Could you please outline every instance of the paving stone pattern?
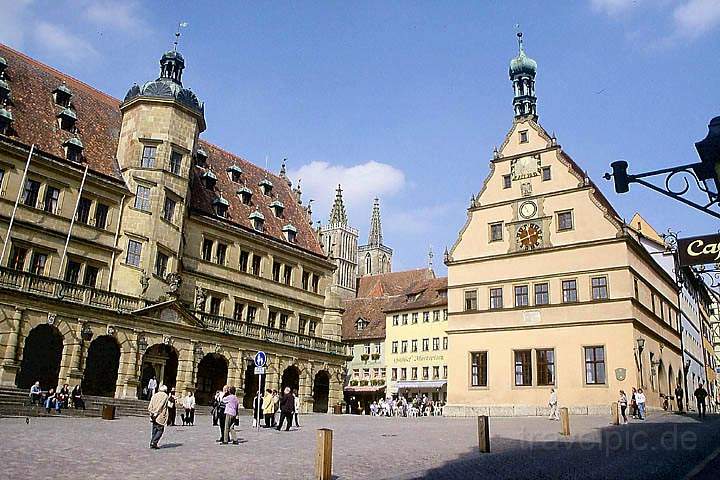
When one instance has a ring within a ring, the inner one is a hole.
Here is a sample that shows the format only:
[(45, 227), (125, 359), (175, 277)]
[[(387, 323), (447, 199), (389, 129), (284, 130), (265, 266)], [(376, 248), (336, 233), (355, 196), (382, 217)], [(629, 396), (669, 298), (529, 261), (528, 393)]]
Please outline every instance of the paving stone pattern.
[(476, 418), (379, 418), (360, 416), (309, 415), (301, 417), (301, 428), (285, 432), (251, 430), (248, 417), (243, 418), (239, 433), (242, 444), (222, 446), (215, 443), (218, 433), (207, 416), (200, 416), (195, 427), (167, 427), (159, 450), (149, 450), (150, 423), (146, 419), (127, 417), (112, 421), (89, 418), (31, 418), (29, 425), (24, 418), (0, 418), (3, 459), (0, 479), (69, 477), (98, 480), (107, 479), (185, 478), (194, 479), (313, 479), (316, 428), (331, 428), (334, 432), (334, 455), (333, 472), (337, 479), (371, 479), (580, 478), (682, 478), (720, 445), (720, 417), (711, 417), (701, 423), (693, 417), (663, 414), (625, 426), (609, 426), (607, 417), (571, 416), (572, 436), (568, 438), (559, 435), (560, 424), (541, 418), (490, 418), (492, 453), (477, 453)]

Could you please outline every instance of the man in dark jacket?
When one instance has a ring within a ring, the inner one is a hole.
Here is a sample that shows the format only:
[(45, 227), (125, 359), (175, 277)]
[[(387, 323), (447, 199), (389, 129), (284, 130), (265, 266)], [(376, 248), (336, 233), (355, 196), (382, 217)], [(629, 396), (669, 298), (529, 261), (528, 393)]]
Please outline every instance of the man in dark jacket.
[(695, 389), (694, 395), (696, 399), (698, 411), (700, 418), (704, 418), (706, 414), (706, 397), (708, 396), (708, 392), (703, 388), (703, 384), (701, 382), (696, 390)]
[(678, 384), (675, 390), (675, 396), (677, 401), (677, 405), (680, 413), (683, 413), (684, 409), (682, 408), (684, 407), (683, 402), (684, 392), (680, 384)]
[(287, 419), (287, 424), (286, 431), (289, 431), (294, 411), (295, 403), (294, 395), (292, 395), (291, 390), (288, 386), (284, 390), (283, 395), (280, 401), (280, 409), (281, 413), (279, 422), (276, 428), (279, 432), (281, 430), (284, 420)]

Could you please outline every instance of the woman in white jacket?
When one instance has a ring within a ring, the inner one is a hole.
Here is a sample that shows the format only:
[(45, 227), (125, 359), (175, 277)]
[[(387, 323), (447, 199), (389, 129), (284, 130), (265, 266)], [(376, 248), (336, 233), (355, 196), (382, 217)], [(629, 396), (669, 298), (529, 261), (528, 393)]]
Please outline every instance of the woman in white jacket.
[(294, 417), (295, 423), (298, 428), (300, 427), (299, 422), (300, 401), (299, 396), (297, 390), (293, 391), (294, 397)]
[(183, 397), (182, 404), (184, 409), (183, 424), (192, 425), (194, 424), (195, 398), (192, 392), (187, 392), (185, 397)]
[(645, 410), (646, 398), (642, 388), (639, 388), (636, 394), (636, 401), (638, 406), (639, 418), (641, 420), (645, 420)]

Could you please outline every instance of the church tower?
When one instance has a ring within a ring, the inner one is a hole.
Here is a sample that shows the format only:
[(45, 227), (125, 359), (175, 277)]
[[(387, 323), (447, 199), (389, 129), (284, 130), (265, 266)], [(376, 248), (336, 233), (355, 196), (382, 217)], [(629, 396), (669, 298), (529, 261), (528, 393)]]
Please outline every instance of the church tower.
[(356, 282), (358, 239), (358, 230), (348, 225), (348, 219), (342, 195), (342, 187), (338, 185), (328, 224), (322, 227), (320, 231), (320, 240), (325, 251), (335, 262), (337, 267), (334, 273), (332, 288), (343, 298), (354, 298), (355, 294)]
[(392, 271), (391, 267), (393, 250), (383, 244), (379, 199), (375, 198), (372, 212), (370, 230), (368, 240), (368, 244), (358, 247), (358, 254), (357, 258), (358, 268), (358, 276), (373, 275), (377, 274), (388, 273)]
[(536, 121), (537, 117), (536, 105), (537, 99), (535, 93), (535, 79), (537, 68), (537, 62), (525, 54), (522, 36), (522, 32), (517, 32), (519, 52), (517, 56), (511, 60), (509, 70), (510, 79), (513, 84), (514, 92), (513, 105), (516, 118), (529, 117)]

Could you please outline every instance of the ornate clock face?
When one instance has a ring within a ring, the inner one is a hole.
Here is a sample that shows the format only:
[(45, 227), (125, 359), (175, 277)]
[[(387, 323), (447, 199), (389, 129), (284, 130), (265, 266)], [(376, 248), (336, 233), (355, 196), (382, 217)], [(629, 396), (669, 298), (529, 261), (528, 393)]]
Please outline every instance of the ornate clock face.
[(536, 223), (530, 223), (521, 226), (518, 230), (516, 235), (516, 239), (519, 248), (528, 251), (537, 247), (541, 244), (542, 238), (542, 230)]
[(540, 155), (535, 155), (518, 158), (511, 161), (511, 172), (512, 180), (519, 180), (536, 176), (540, 173)]
[(519, 208), (519, 212), (521, 217), (528, 219), (534, 217), (537, 212), (537, 206), (534, 202), (530, 201), (526, 201), (521, 204)]

